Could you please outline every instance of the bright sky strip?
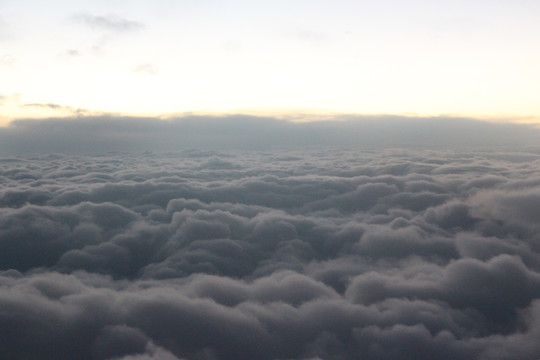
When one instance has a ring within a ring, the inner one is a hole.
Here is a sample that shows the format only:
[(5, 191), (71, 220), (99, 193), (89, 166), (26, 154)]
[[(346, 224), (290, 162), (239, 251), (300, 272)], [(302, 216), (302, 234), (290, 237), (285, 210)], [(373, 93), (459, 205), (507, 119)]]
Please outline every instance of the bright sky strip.
[(199, 1), (67, 1), (5, 0), (0, 2), (0, 98), (1, 124), (18, 117), (104, 112), (137, 115), (157, 115), (188, 112), (287, 112), (438, 115), (443, 114), (483, 117), (534, 118), (540, 113), (540, 47), (536, 36), (540, 33), (540, 3), (536, 1), (419, 1), (275, 1), (271, 2), (203, 0)]

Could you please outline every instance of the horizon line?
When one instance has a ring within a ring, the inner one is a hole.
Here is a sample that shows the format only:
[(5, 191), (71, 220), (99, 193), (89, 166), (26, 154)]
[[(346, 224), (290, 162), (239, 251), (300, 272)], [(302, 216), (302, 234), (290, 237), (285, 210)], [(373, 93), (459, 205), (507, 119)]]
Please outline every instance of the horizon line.
[(311, 122), (351, 120), (353, 118), (381, 118), (385, 117), (415, 119), (466, 119), (494, 123), (523, 124), (540, 126), (540, 115), (525, 114), (521, 115), (510, 114), (492, 115), (467, 114), (458, 112), (452, 113), (428, 113), (404, 112), (400, 113), (339, 111), (312, 109), (282, 109), (278, 110), (264, 109), (203, 110), (168, 112), (141, 112), (137, 113), (116, 111), (99, 111), (75, 108), (53, 104), (25, 104), (22, 108), (40, 108), (40, 112), (28, 111), (17, 114), (0, 116), (0, 127), (4, 128), (9, 127), (18, 121), (25, 120), (69, 119), (79, 119), (100, 117), (144, 119), (153, 118), (157, 120), (169, 120), (190, 117), (214, 117), (251, 116), (257, 118), (272, 118), (278, 120), (303, 123)]

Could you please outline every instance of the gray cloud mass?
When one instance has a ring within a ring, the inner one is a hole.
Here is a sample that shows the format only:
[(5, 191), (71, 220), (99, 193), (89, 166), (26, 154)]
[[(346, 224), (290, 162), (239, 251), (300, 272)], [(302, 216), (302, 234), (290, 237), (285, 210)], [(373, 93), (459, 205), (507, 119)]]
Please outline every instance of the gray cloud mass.
[[(103, 116), (80, 116), (72, 118), (54, 118), (42, 120), (23, 119), (12, 121), (8, 127), (0, 128), (0, 154), (43, 153), (95, 154), (111, 151), (173, 151), (191, 149), (216, 150), (250, 150), (334, 147), (370, 149), (407, 148), (443, 149), (450, 148), (499, 149), (535, 147), (538, 142), (540, 131), (531, 125), (498, 124), (463, 118), (440, 117), (434, 118), (424, 118), (385, 116), (370, 117), (354, 116), (342, 116), (336, 121), (325, 121), (296, 123), (268, 117), (260, 117), (244, 115), (204, 116), (187, 115), (166, 120), (138, 117)], [(455, 168), (443, 167), (437, 171), (454, 172)], [(51, 104), (30, 104), (36, 106), (50, 107)], [(458, 171), (469, 171), (461, 167)], [(396, 165), (396, 172), (401, 165)]]
[[(351, 129), (382, 129), (391, 123), (368, 124), (344, 123), (293, 124), (264, 118), (256, 125), (250, 117), (226, 120), (193, 118), (157, 123), (141, 119), (128, 124), (128, 119), (82, 118), (80, 122), (63, 120), (19, 121), (0, 131), (0, 188), (0, 348), (5, 359), (173, 360), (194, 359), (535, 359), (540, 357), (540, 226), (540, 152), (533, 147), (518, 147), (512, 142), (525, 133), (533, 140), (531, 129), (473, 123), (463, 139), (467, 146), (446, 147), (455, 127), (468, 126), (463, 120), (444, 130), (428, 129), (423, 134), (397, 127), (377, 134), (351, 134)], [(474, 148), (475, 126), (482, 132), (506, 134), (497, 140), (481, 138)], [(432, 130), (441, 136), (435, 145), (429, 141), (413, 146), (407, 142), (422, 139)], [(353, 145), (359, 138), (367, 143)]]

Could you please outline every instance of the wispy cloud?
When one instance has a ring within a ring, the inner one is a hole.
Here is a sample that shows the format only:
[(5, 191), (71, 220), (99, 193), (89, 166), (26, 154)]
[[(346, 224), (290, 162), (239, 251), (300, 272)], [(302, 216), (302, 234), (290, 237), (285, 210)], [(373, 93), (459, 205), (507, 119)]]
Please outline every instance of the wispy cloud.
[(79, 50), (75, 49), (68, 49), (66, 52), (67, 55), (71, 57), (75, 57), (80, 55), (80, 54)]
[(82, 115), (88, 112), (87, 110), (79, 108), (52, 103), (28, 103), (21, 105), (21, 108), (32, 109), (40, 109), (53, 111), (55, 113), (62, 113), (68, 115)]
[(36, 103), (31, 103), (29, 104), (24, 104), (23, 107), (34, 107), (43, 108), (47, 108), (55, 110), (62, 108), (62, 106), (57, 104), (49, 103), (44, 104)]
[[(115, 14), (99, 15), (95, 15), (82, 13), (71, 16), (71, 20), (78, 24), (82, 25), (94, 31), (97, 36), (91, 49), (94, 51), (99, 52), (113, 39), (123, 34), (129, 34), (134, 33), (144, 28), (144, 24), (136, 21), (130, 20)], [(73, 53), (68, 51), (68, 55), (75, 56), (81, 52)]]
[(292, 38), (299, 41), (308, 43), (317, 44), (321, 43), (327, 40), (327, 34), (322, 32), (314, 31), (307, 29), (300, 29), (296, 28), (298, 29), (293, 29), (289, 31), (285, 34), (287, 37)]
[(158, 72), (157, 68), (152, 64), (150, 63), (144, 63), (135, 67), (134, 72), (137, 73), (152, 75), (156, 75)]
[(15, 57), (9, 54), (5, 54), (0, 57), (0, 65), (3, 66), (13, 67), (16, 63), (17, 61)]
[(16, 104), (18, 106), (21, 100), (21, 94), (16, 93), (14, 94), (8, 95), (4, 94), (0, 94), (0, 105), (4, 105), (8, 103), (12, 104)]
[(10, 37), (8, 26), (5, 20), (0, 16), (0, 39), (4, 39)]
[(141, 23), (136, 21), (129, 20), (114, 14), (101, 15), (81, 14), (76, 14), (72, 18), (76, 21), (89, 27), (93, 29), (116, 32), (126, 32), (135, 31), (143, 28), (145, 26)]

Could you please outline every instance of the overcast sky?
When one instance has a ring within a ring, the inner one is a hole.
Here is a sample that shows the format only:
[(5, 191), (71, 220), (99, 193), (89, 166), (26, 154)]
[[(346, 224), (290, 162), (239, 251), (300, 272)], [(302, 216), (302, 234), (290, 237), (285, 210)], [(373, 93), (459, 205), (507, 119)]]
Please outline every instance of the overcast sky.
[(540, 2), (533, 0), (470, 1), (414, 0), (349, 1), (345, 0), (246, 1), (236, 0), (75, 1), (1, 0), (0, 8), (0, 124), (19, 117), (51, 116), (110, 112), (133, 115), (157, 115), (186, 112), (305, 113), (417, 114), (424, 115), (452, 114), (480, 117), (532, 120), (540, 113), (538, 98), (540, 91), (540, 48), (537, 37), (540, 32)]

